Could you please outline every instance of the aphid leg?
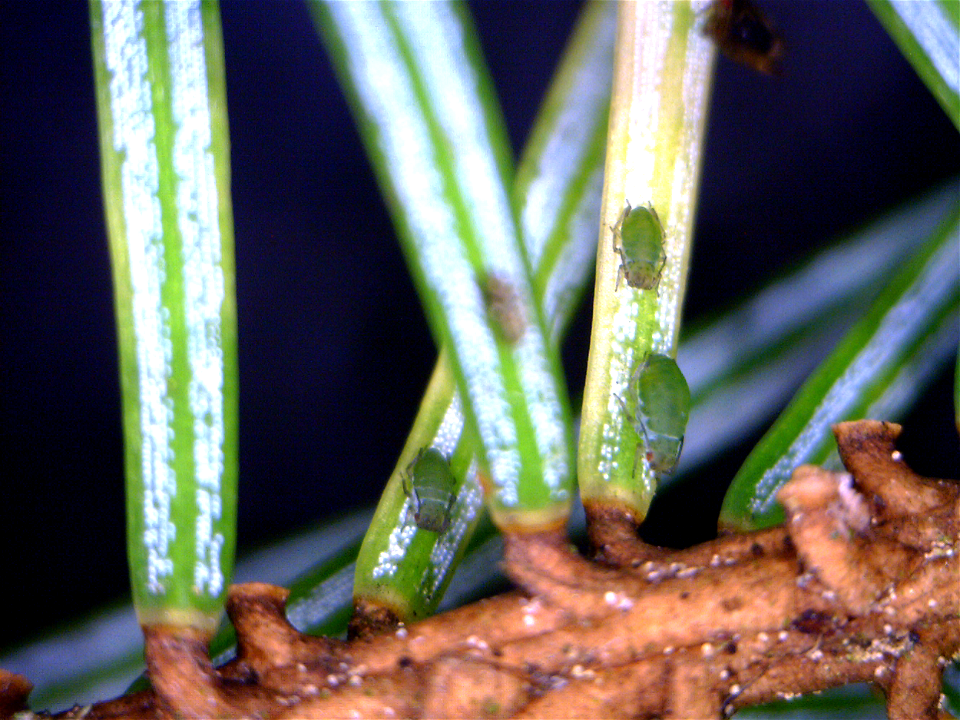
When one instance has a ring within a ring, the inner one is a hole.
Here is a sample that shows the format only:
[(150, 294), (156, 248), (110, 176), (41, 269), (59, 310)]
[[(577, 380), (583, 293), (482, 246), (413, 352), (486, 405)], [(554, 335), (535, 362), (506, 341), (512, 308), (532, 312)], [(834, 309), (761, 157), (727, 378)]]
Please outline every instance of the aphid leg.
[[(634, 461), (631, 473), (631, 477), (635, 477), (641, 451), (649, 444), (646, 429), (642, 422), (638, 419), (635, 423), (631, 421), (631, 424), (638, 435), (638, 442), (636, 446)], [(625, 415), (629, 416), (630, 414), (625, 402), (620, 396), (614, 395), (621, 406)], [(639, 436), (642, 432), (643, 438), (643, 448), (639, 440)], [(639, 432), (637, 429), (639, 425)]]
[(679, 461), (679, 458), (682, 452), (684, 437), (681, 437), (679, 441), (676, 453), (671, 464), (671, 468), (669, 471), (671, 474), (676, 467)]
[[(631, 377), (630, 383), (639, 385), (640, 377), (643, 371), (649, 364), (650, 353), (649, 352), (644, 355), (643, 359)], [(638, 416), (635, 431), (638, 424), (643, 436), (643, 449), (646, 450), (650, 444), (646, 428)], [(638, 437), (638, 443), (636, 447), (633, 469), (630, 477), (635, 478), (641, 450), (641, 445)], [(639, 396), (639, 388), (637, 393)], [(642, 434), (638, 432), (638, 436)]]
[[(645, 354), (643, 362), (639, 365), (637, 369), (631, 376), (626, 387), (629, 393), (630, 386), (637, 382), (641, 372), (646, 365), (649, 353)], [(625, 415), (630, 416), (630, 413), (624, 400), (618, 395), (614, 394), (614, 396), (620, 404)]]
[(630, 414), (625, 402), (619, 395), (614, 394), (614, 396), (617, 400), (621, 406), (625, 415), (629, 416)]
[(620, 223), (619, 222), (615, 225), (611, 226), (612, 234), (612, 248), (615, 253), (619, 255), (620, 259), (620, 264), (618, 270), (618, 274), (615, 287), (615, 291), (619, 290), (619, 285), (624, 273), (623, 266), (623, 250), (617, 246), (616, 238), (617, 236), (617, 227)]
[(407, 486), (410, 479), (409, 470), (401, 473), (402, 490), (410, 502), (405, 504), (405, 510), (403, 522), (404, 525), (411, 523), (411, 517), (412, 495), (411, 496), (412, 487)]
[[(642, 431), (643, 437), (643, 450), (649, 449), (650, 443), (646, 428), (642, 421), (638, 418), (637, 423)], [(636, 477), (637, 466), (641, 452), (641, 445), (639, 440), (636, 448), (633, 468), (631, 474), (632, 479)]]
[(410, 496), (413, 486), (414, 469), (421, 458), (426, 451), (426, 447), (420, 449), (401, 475), (403, 484), (403, 489), (406, 495)]
[(614, 249), (616, 249), (616, 245), (615, 238), (621, 231), (623, 223), (633, 209), (631, 205), (628, 201), (625, 207), (615, 224), (611, 228), (614, 239)]
[(644, 370), (648, 367), (651, 354), (650, 352), (646, 352), (641, 363), (640, 363), (635, 371), (631, 377), (631, 384), (635, 383), (639, 383), (640, 376)]
[(457, 492), (450, 492), (450, 498), (447, 505), (446, 509), (446, 513), (448, 517), (456, 502), (457, 498)]
[[(416, 490), (412, 488), (408, 494), (410, 501), (407, 507), (405, 519), (405, 524), (418, 524), (420, 509), (420, 502)], [(411, 521), (411, 515), (413, 516)]]
[[(406, 506), (406, 512), (404, 518), (404, 524), (408, 524), (415, 523), (419, 510), (419, 499), (414, 488), (412, 483), (413, 469), (422, 451), (418, 455), (408, 466), (405, 472), (401, 473), (402, 487), (404, 494), (408, 497), (410, 501)], [(414, 516), (411, 521), (411, 514)]]
[(635, 451), (634, 461), (631, 473), (631, 478), (636, 478), (636, 473), (640, 455), (641, 453), (641, 445), (638, 441)]
[(620, 265), (618, 271), (618, 275), (615, 287), (615, 292), (619, 289), (619, 285), (624, 275), (624, 268), (626, 261), (622, 247), (617, 245), (617, 236), (621, 233), (621, 229), (624, 221), (628, 216), (632, 209), (631, 203), (627, 202), (625, 208), (614, 225), (610, 226), (612, 233), (612, 250), (620, 256)]
[(454, 506), (457, 498), (456, 493), (451, 493), (450, 498), (444, 512), (444, 519), (437, 536), (443, 535), (448, 530), (452, 520), (451, 515)]
[(663, 259), (656, 273), (656, 281), (655, 288), (657, 293), (657, 297), (659, 298), (660, 282), (662, 277), (662, 273), (665, 266), (667, 259), (665, 252)]

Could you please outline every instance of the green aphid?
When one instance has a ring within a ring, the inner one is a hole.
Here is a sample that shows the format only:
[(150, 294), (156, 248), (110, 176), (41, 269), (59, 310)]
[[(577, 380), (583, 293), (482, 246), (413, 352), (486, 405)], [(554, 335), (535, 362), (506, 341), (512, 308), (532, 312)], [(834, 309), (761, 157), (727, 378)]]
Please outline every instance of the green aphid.
[(663, 228), (656, 212), (652, 207), (641, 207), (631, 208), (629, 202), (613, 228), (613, 250), (620, 255), (621, 263), (618, 273), (616, 288), (618, 290), (621, 279), (625, 277), (629, 286), (638, 289), (653, 289), (658, 286), (666, 260), (666, 255), (663, 245)]
[[(691, 396), (688, 385), (676, 362), (667, 355), (648, 353), (631, 378), (629, 389), (630, 398), (635, 404), (635, 415), (634, 428), (644, 441), (638, 445), (632, 474), (636, 475), (636, 468), (642, 448), (651, 469), (658, 474), (671, 473), (678, 463), (690, 410)], [(627, 406), (621, 400), (625, 413)]]
[(440, 534), (444, 533), (450, 526), (452, 509), (456, 498), (456, 479), (443, 455), (435, 447), (422, 448), (415, 459), (411, 462), (402, 478), (403, 490), (411, 500), (412, 511), (417, 527), (423, 530)]

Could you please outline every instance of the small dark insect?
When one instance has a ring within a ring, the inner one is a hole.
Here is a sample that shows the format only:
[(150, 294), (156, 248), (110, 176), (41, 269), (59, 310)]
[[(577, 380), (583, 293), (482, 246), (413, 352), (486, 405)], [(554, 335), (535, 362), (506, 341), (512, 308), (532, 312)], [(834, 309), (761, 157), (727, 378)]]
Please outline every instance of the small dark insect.
[(767, 74), (776, 75), (780, 73), (779, 63), (783, 50), (782, 41), (761, 11), (748, 0), (714, 0), (708, 11), (708, 16), (704, 29), (704, 34), (712, 38), (723, 53), (732, 60)]
[(517, 291), (509, 282), (496, 275), (489, 275), (482, 287), (482, 293), (487, 310), (506, 341), (513, 346), (520, 340), (527, 328), (526, 316)]

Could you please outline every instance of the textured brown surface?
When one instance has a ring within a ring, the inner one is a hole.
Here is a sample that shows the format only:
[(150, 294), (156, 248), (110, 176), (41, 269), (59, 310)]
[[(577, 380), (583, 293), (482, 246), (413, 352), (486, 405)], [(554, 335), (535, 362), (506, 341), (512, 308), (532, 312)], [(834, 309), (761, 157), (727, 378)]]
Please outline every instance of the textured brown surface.
[(960, 485), (916, 476), (903, 463), (894, 447), (899, 426), (864, 421), (835, 428), (848, 475), (802, 466), (780, 493), (788, 521), (780, 528), (724, 538), (680, 552), (644, 546), (623, 522), (607, 517), (614, 531), (599, 536), (601, 562), (583, 559), (556, 532), (507, 537), (504, 567), (523, 592), (509, 592), (407, 627), (394, 627), (346, 642), (303, 636), (288, 624), (283, 614), (286, 590), (255, 583), (232, 587), (228, 609), (240, 639), (238, 658), (219, 670), (211, 667), (202, 640), (169, 628), (146, 628), (149, 671), (156, 691), (93, 706), (85, 718), (250, 717), (266, 718), (377, 717), (648, 718), (719, 717), (738, 708), (854, 682), (873, 682), (886, 693), (890, 718), (942, 718), (938, 703), (942, 664), (960, 651)]

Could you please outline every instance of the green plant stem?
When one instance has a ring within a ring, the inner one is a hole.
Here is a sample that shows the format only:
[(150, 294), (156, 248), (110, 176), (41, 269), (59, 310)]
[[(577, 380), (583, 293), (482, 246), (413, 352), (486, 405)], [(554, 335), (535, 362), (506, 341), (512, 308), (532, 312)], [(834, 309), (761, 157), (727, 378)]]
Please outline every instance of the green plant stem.
[(182, 0), (163, 2), (94, 2), (90, 3), (105, 204), (114, 279), (120, 358), (127, 493), (128, 550), (134, 601), (141, 624), (186, 625), (210, 634), (216, 629), (232, 571), (236, 529), (237, 445), (237, 375), (232, 214), (229, 191), (229, 160), (222, 44), (217, 3)]
[(573, 492), (572, 427), (556, 349), (547, 343), (541, 313), (534, 304), (530, 275), (506, 191), (509, 150), (476, 39), (463, 5), (442, 3), (312, 3), (317, 22), (360, 123), (363, 136), (391, 208), (401, 242), (438, 346), (447, 348), (457, 382), (469, 431), (479, 436), (481, 465), (490, 470), (484, 493), (492, 516), (500, 528), (553, 526), (566, 521)]
[[(522, 157), (514, 187), (515, 204), (520, 206), (522, 238), (534, 270), (533, 285), (535, 301), (542, 307), (552, 342), (556, 344), (592, 274), (594, 251), (592, 236), (597, 222), (612, 65), (615, 4), (604, 2), (587, 3), (574, 31)], [(463, 431), (463, 416), (452, 370), (443, 349), (404, 449), (383, 493), (358, 558), (354, 593), (357, 603), (387, 607), (401, 620), (411, 621), (434, 613), (482, 514), (478, 488), (475, 437)], [(418, 530), (410, 514), (410, 501), (403, 489), (403, 473), (421, 448), (435, 446), (451, 461), (451, 469), (459, 481), (457, 498), (451, 510), (451, 528), (442, 536)]]
[(924, 2), (913, 0), (868, 0), (868, 4), (919, 76), (927, 86), (955, 126), (960, 130), (960, 17), (960, 4), (954, 0), (928, 0)]
[(929, 361), (943, 356), (944, 343), (951, 353), (956, 345), (956, 323), (960, 299), (960, 277), (956, 260), (960, 226), (960, 204), (956, 204), (928, 241), (900, 271), (866, 313), (804, 385), (753, 451), (733, 480), (720, 513), (721, 528), (743, 531), (777, 524), (783, 520), (782, 510), (775, 501), (775, 495), (799, 464), (824, 464), (835, 450), (830, 425), (840, 421), (874, 416), (874, 412), (888, 413), (905, 385), (930, 372)]
[[(743, 302), (711, 319), (699, 321), (692, 332), (684, 332), (677, 357), (690, 382), (693, 407), (678, 472), (660, 481), (663, 488), (716, 456), (723, 448), (745, 439), (771, 421), (803, 382), (825, 358), (901, 268), (932, 235), (955, 200), (959, 186), (955, 178), (943, 186), (909, 202), (834, 245), (821, 250), (804, 263), (758, 288)], [(917, 395), (913, 392), (903, 396), (910, 403)], [(904, 405), (891, 416), (908, 408)]]
[[(634, 469), (639, 438), (624, 407), (630, 378), (648, 351), (675, 356), (689, 257), (715, 49), (698, 29), (696, 12), (690, 3), (620, 3), (612, 102), (595, 288), (593, 326), (582, 414), (577, 476), (584, 504), (616, 505), (639, 521), (645, 516), (656, 487), (656, 477), (645, 461)], [(640, 291), (618, 281), (620, 257), (614, 250), (613, 228), (626, 206), (651, 206), (663, 223), (666, 261), (658, 288)]]

